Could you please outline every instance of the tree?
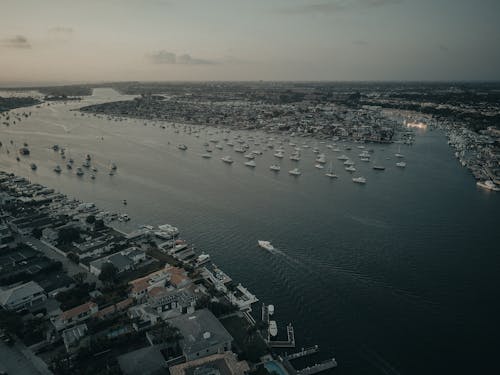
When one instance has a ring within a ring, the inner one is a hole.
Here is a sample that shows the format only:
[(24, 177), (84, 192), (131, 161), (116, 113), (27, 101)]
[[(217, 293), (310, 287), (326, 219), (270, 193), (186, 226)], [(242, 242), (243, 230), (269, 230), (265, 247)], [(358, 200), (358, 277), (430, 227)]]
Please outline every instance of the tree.
[(78, 284), (83, 284), (87, 277), (87, 273), (83, 272), (81, 272), (74, 275), (73, 278)]
[(38, 227), (37, 227), (33, 229), (32, 233), (33, 237), (38, 238), (36, 239), (40, 239), (42, 235), (42, 229)]
[(111, 284), (117, 281), (118, 270), (115, 265), (109, 262), (105, 262), (101, 268), (101, 272), (99, 276), (99, 280), (106, 284)]
[(87, 224), (94, 224), (96, 220), (95, 216), (94, 215), (91, 215), (87, 216), (85, 220)]
[(69, 228), (64, 228), (59, 231), (58, 236), (58, 243), (61, 244), (68, 244), (79, 239), (80, 237), (80, 233), (79, 229), (72, 227), (67, 227)]
[(72, 252), (70, 252), (67, 254), (67, 258), (72, 262), (76, 264), (78, 264), (80, 259), (78, 255)]

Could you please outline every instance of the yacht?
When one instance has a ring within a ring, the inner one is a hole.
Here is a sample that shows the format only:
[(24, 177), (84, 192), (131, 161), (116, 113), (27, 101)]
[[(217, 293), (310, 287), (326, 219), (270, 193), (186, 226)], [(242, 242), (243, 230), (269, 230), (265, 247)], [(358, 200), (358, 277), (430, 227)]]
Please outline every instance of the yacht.
[(402, 161), (401, 162), (397, 162), (396, 165), (397, 167), (404, 168), (406, 167), (406, 162)]
[(349, 157), (344, 154), (340, 156), (336, 159), (341, 160), (345, 160), (343, 161), (349, 160)]
[(330, 162), (330, 165), (328, 169), (327, 173), (325, 173), (325, 177), (326, 176), (330, 178), (335, 178), (339, 177), (337, 175), (333, 173), (333, 164), (334, 163)]
[(300, 176), (301, 174), (301, 172), (297, 169), (299, 168), (295, 168), (291, 170), (290, 169), (289, 174), (296, 176)]
[(373, 168), (375, 170), (385, 170), (385, 167), (380, 165), (374, 165)]
[(270, 170), (276, 171), (280, 171), (280, 167), (281, 166), (277, 165), (274, 164), (270, 166)]
[(178, 149), (183, 150), (187, 150), (187, 146), (184, 144), (179, 144), (178, 147)]
[(72, 169), (72, 164), (68, 163), (66, 165), (67, 169), (70, 169), (68, 170)]
[(500, 188), (497, 187), (494, 182), (490, 180), (485, 180), (487, 181), (479, 181), (476, 183), (477, 185), (478, 186), (488, 190), (495, 191), (500, 191)]
[(118, 168), (117, 167), (115, 163), (112, 163), (111, 166), (111, 170), (115, 170), (114, 171)]
[(354, 162), (350, 160), (346, 160), (343, 164), (347, 166), (350, 166), (355, 164)]
[(351, 166), (346, 167), (345, 170), (349, 172), (355, 172), (356, 170), (356, 168), (351, 165)]
[(62, 170), (60, 166), (58, 164), (54, 169), (55, 172), (57, 173), (61, 173), (61, 169)]
[(222, 157), (221, 160), (226, 163), (231, 164), (233, 163), (233, 161), (231, 157), (229, 156), (224, 156), (226, 157)]
[(246, 162), (243, 164), (249, 167), (254, 168), (256, 167), (256, 164), (254, 160), (250, 160)]
[(278, 158), (283, 158), (284, 156), (283, 151), (276, 151), (278, 152), (274, 153), (274, 156)]
[(209, 153), (204, 153), (206, 154), (202, 154), (202, 157), (206, 159), (208, 159), (212, 157)]
[(352, 180), (354, 183), (365, 184), (367, 180), (363, 177), (354, 177), (356, 178), (352, 178)]
[(277, 332), (278, 333), (276, 321), (272, 320), (270, 321), (269, 322), (269, 334), (274, 337), (277, 336)]
[(296, 152), (298, 153), (295, 153), (290, 156), (290, 160), (295, 161), (300, 161), (300, 153)]
[(218, 143), (215, 147), (220, 150), (224, 149), (223, 148), (223, 146), (219, 144)]
[(36, 170), (37, 169), (37, 165), (34, 163), (32, 163), (31, 162), (30, 167), (32, 170)]
[(91, 174), (90, 177), (92, 180), (95, 180), (96, 177), (95, 174)]
[(320, 155), (317, 159), (316, 157), (316, 162), (321, 164), (325, 164), (326, 162), (325, 157), (324, 155)]
[(255, 158), (255, 155), (252, 153), (247, 153), (249, 154), (245, 154), (244, 156), (246, 159), (250, 159), (250, 160)]
[(316, 165), (315, 163), (315, 168), (319, 169), (323, 169), (324, 167), (322, 164), (318, 163)]
[(83, 176), (84, 174), (83, 170), (81, 169), (83, 168), (78, 167), (76, 173), (78, 176)]
[(238, 148), (234, 148), (234, 151), (240, 153), (244, 153), (245, 151), (245, 149), (241, 147), (236, 147)]
[(271, 251), (275, 249), (271, 243), (270, 241), (258, 240), (258, 245), (262, 248), (266, 250)]

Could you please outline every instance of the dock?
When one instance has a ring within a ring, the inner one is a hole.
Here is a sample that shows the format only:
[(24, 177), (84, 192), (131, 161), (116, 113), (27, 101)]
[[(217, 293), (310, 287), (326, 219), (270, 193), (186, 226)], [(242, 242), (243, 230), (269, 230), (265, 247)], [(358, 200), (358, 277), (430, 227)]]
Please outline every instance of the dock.
[(300, 370), (297, 370), (296, 375), (311, 375), (337, 367), (337, 363), (334, 357), (331, 359)]
[(308, 348), (302, 348), (301, 351), (294, 353), (289, 354), (285, 354), (284, 359), (289, 361), (292, 360), (300, 358), (305, 356), (314, 354), (318, 352), (319, 352), (319, 347), (320, 346), (316, 345), (315, 346)]
[(268, 343), (270, 347), (277, 348), (294, 348), (295, 346), (295, 342), (294, 329), (291, 323), (290, 322), (287, 326), (287, 340), (285, 341), (277, 341), (269, 340)]

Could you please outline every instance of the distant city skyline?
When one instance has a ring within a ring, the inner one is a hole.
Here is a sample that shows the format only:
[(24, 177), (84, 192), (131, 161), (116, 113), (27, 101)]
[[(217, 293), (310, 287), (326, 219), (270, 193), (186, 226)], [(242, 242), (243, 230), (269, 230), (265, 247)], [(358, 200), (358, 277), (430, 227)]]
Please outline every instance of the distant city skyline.
[(266, 1), (212, 0), (99, 0), (78, 1), (50, 0), (0, 0), (0, 84), (22, 84), (144, 80), (175, 81), (223, 80), (364, 81), (395, 81), (500, 80), (500, 2), (495, 0), (472, 1), (468, 0), (284, 0)]

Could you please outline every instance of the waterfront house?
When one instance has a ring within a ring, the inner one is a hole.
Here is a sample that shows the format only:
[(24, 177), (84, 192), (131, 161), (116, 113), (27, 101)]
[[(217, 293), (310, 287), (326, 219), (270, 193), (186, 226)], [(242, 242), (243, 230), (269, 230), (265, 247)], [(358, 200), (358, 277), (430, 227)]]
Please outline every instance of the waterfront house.
[(178, 328), (182, 337), (180, 344), (183, 354), (187, 362), (215, 354), (221, 354), (231, 350), (231, 346), (233, 339), (229, 333), (216, 317), (207, 309), (203, 309), (195, 311), (191, 314), (186, 314), (169, 320), (170, 324)]

